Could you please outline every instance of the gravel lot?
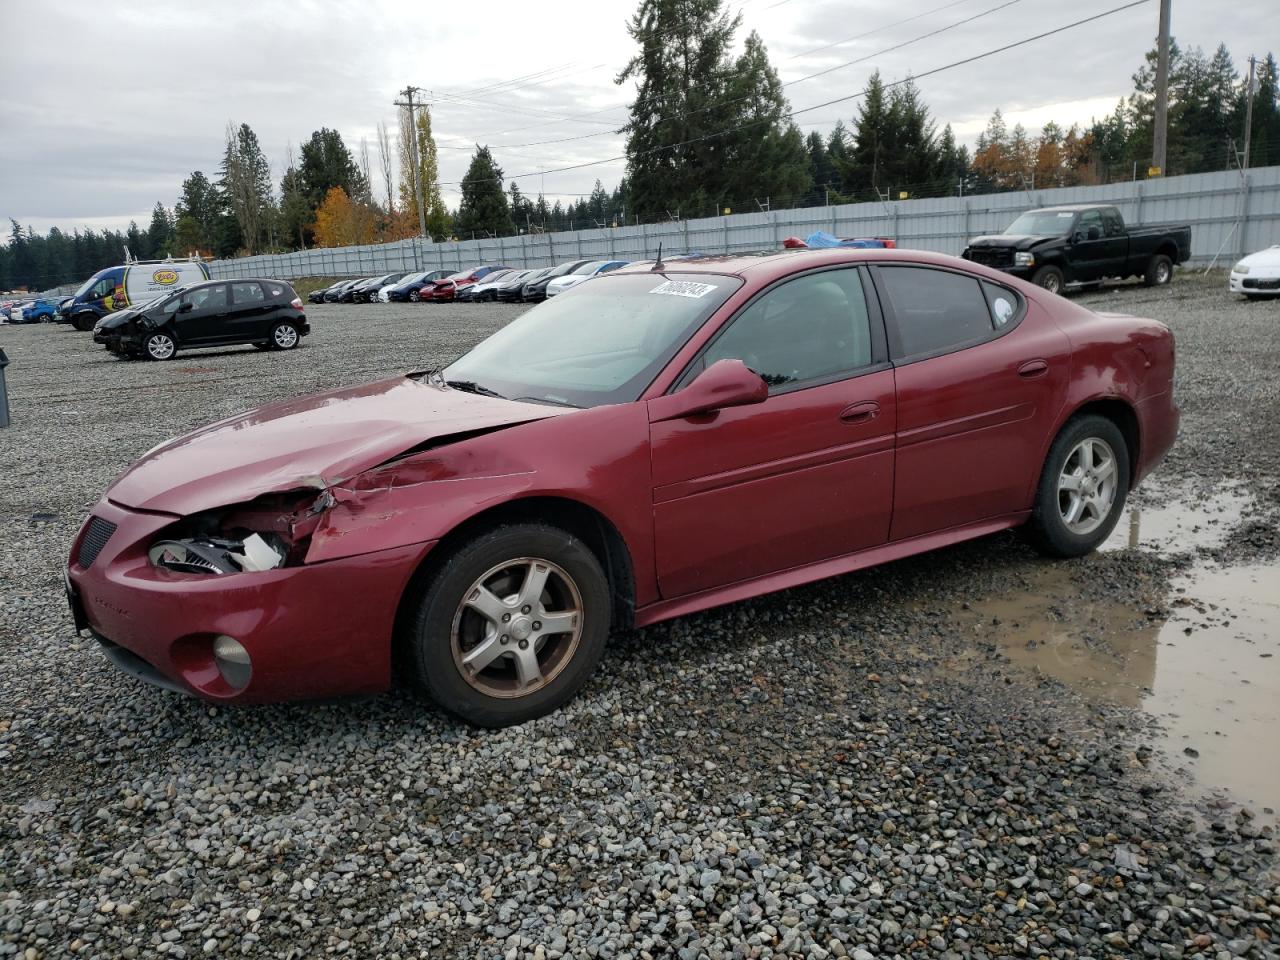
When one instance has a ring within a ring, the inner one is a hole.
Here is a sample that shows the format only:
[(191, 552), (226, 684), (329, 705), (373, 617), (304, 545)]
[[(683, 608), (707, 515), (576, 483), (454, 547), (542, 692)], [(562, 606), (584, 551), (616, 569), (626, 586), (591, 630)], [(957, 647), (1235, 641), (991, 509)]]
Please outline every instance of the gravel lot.
[[(61, 592), (61, 564), (82, 516), (117, 472), (159, 441), (252, 404), (442, 363), (521, 312), (516, 306), (311, 306), (313, 335), (288, 355), (236, 349), (179, 355), (172, 363), (118, 362), (66, 327), (1, 327), (15, 427), (0, 434), (0, 956), (559, 957), (1280, 957), (1280, 877), (1267, 810), (1197, 800), (1151, 748), (1150, 719), (1015, 667), (969, 608), (1036, 577), (1045, 565), (1008, 534), (615, 638), (597, 678), (567, 710), (520, 728), (481, 733), (451, 722), (409, 693), (321, 704), (223, 710), (143, 686), (117, 673), (72, 629)], [(1161, 317), (1178, 335), (1184, 435), (1147, 498), (1195, 497), (1237, 480), (1257, 504), (1222, 542), (1187, 552), (1117, 551), (1058, 565), (1060, 582), (1152, 618), (1166, 606), (1169, 580), (1196, 563), (1275, 563), (1280, 492), (1280, 303), (1232, 302), (1221, 278), (1182, 276), (1165, 291), (1126, 286), (1079, 298), (1095, 308)], [(1274, 741), (1258, 744), (1257, 763), (1280, 763)]]

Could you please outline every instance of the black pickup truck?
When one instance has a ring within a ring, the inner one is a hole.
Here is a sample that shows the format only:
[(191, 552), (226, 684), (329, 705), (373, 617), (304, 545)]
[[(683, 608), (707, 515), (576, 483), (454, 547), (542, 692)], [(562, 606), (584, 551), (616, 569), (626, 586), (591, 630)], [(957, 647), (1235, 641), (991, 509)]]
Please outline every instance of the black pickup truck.
[(1149, 287), (1170, 282), (1174, 265), (1184, 262), (1190, 256), (1191, 226), (1166, 224), (1127, 228), (1118, 209), (1110, 205), (1085, 204), (1043, 208), (1022, 213), (1002, 234), (973, 238), (962, 254), (964, 258), (1025, 278), (1053, 293), (1061, 293), (1066, 285), (1095, 283), (1107, 278), (1141, 276)]

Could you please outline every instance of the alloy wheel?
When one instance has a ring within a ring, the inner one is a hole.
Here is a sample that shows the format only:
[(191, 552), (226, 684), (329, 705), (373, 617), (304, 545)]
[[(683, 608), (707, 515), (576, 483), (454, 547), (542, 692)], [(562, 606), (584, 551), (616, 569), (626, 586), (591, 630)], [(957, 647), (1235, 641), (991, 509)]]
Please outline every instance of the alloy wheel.
[(1076, 535), (1085, 536), (1097, 529), (1109, 516), (1117, 494), (1115, 453), (1107, 442), (1096, 437), (1081, 440), (1067, 456), (1058, 480), (1058, 494), (1060, 515), (1066, 528)]
[(273, 332), (273, 340), (276, 346), (282, 349), (290, 349), (297, 344), (299, 335), (297, 329), (288, 323), (278, 325)]
[(577, 584), (563, 568), (543, 558), (521, 557), (496, 565), (477, 578), (464, 594), (453, 619), (450, 641), (454, 663), (467, 684), (489, 696), (509, 699), (525, 696), (547, 685), (571, 662), (583, 633), (583, 601)]
[(148, 338), (146, 345), (148, 355), (154, 360), (166, 360), (171, 358), (176, 350), (176, 344), (167, 334), (157, 333)]

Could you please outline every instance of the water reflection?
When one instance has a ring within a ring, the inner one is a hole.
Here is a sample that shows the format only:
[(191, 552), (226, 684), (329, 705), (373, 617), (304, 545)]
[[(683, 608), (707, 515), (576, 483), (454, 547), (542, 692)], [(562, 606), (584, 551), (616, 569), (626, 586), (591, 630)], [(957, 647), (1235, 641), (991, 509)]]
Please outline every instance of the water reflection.
[(1086, 697), (1141, 709), (1161, 721), (1160, 744), (1168, 758), (1191, 774), (1204, 793), (1225, 788), (1234, 798), (1262, 807), (1280, 808), (1280, 748), (1275, 741), (1280, 715), (1280, 564), (1233, 567), (1201, 566), (1174, 580), (1168, 597), (1154, 597), (1149, 605), (1089, 599), (1080, 584), (1063, 575), (1061, 566), (1048, 564), (1033, 569), (1026, 589), (972, 604), (973, 631), (997, 643), (1014, 664), (1064, 683)]
[(1164, 488), (1152, 485), (1142, 487), (1125, 508), (1114, 531), (1100, 549), (1104, 551), (1145, 548), (1166, 552), (1181, 552), (1200, 547), (1215, 547), (1225, 542), (1229, 533), (1255, 506), (1254, 497), (1239, 486), (1227, 483), (1206, 496), (1198, 496), (1188, 490), (1181, 490), (1158, 506), (1149, 505), (1152, 499), (1165, 495)]

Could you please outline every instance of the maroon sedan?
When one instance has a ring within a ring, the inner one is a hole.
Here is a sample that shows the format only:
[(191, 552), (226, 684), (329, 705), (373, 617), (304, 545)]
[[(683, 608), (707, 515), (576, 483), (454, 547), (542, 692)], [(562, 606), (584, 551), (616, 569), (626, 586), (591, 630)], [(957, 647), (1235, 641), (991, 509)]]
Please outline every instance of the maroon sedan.
[(838, 249), (629, 267), (585, 284), (526, 313), (442, 370), (262, 407), (155, 448), (110, 486), (73, 543), (66, 580), (77, 627), (90, 629), (116, 664), (144, 678), (216, 701), (251, 702), (382, 690), (398, 665), (447, 709), (476, 724), (499, 727), (542, 715), (569, 700), (593, 672), (610, 631), (648, 624), (1022, 525), (1045, 553), (1069, 557), (1091, 552), (1113, 528), (1127, 494), (1165, 455), (1177, 433), (1173, 337), (1160, 322), (1089, 311), (1019, 280), (965, 261), (916, 251)]

